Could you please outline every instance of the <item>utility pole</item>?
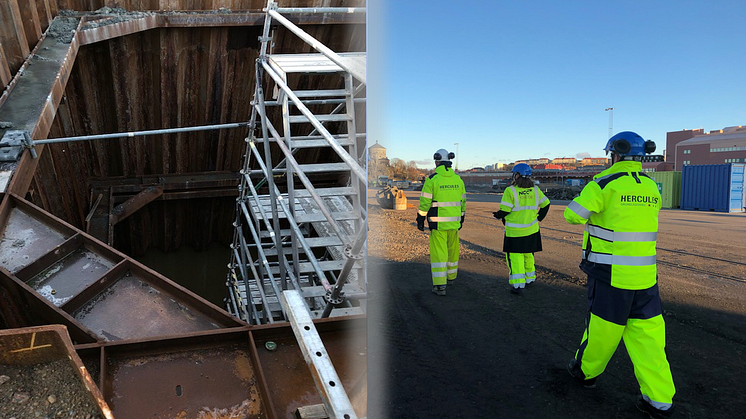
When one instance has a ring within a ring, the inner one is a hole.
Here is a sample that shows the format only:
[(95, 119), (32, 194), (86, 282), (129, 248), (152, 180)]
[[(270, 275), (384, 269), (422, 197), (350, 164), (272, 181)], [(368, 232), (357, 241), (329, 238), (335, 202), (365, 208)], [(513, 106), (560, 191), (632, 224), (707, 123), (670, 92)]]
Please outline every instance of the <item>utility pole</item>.
[(610, 139), (613, 135), (613, 112), (614, 108), (613, 107), (607, 108), (604, 110), (609, 112), (609, 131), (608, 136)]
[(456, 151), (455, 155), (456, 155), (455, 171), (458, 170), (458, 160), (459, 156), (458, 147), (459, 143), (454, 143), (454, 144), (456, 147)]

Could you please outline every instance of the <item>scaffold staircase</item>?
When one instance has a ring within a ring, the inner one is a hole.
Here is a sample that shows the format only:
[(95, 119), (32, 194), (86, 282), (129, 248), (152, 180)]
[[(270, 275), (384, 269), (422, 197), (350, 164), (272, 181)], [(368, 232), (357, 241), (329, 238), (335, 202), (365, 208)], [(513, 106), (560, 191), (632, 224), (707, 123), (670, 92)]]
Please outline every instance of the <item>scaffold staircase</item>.
[[(229, 291), (228, 311), (254, 325), (288, 321), (289, 317), (280, 300), (283, 290), (298, 290), (314, 318), (364, 314), (367, 287), (365, 261), (367, 234), (366, 186), (367, 177), (364, 121), (359, 120), (364, 113), (366, 85), (365, 52), (335, 53), (282, 15), (297, 13), (358, 13), (366, 10), (351, 8), (279, 8), (276, 2), (269, 1), (256, 69), (256, 80), (249, 131), (236, 208), (235, 231), (227, 283)], [(290, 31), (308, 43), (318, 53), (284, 54), (274, 51), (273, 38), (278, 30)], [(336, 86), (319, 90), (307, 86)]]

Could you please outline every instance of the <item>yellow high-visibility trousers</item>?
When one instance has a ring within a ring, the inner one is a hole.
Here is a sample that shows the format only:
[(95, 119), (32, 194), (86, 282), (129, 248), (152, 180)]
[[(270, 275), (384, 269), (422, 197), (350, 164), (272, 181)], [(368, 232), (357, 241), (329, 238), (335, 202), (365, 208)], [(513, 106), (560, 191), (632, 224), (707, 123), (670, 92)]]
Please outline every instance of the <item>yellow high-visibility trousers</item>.
[(535, 261), (533, 253), (506, 253), (506, 260), (509, 271), (509, 284), (516, 288), (521, 288), (525, 287), (525, 284), (533, 282), (536, 278), (535, 265)]
[(657, 284), (653, 287), (643, 290), (631, 290), (617, 289), (604, 282), (589, 278), (589, 296), (590, 310), (580, 347), (575, 356), (587, 380), (596, 377), (603, 372), (619, 344), (623, 341), (634, 367), (634, 373), (640, 387), (641, 394), (647, 396), (656, 407), (664, 409), (671, 406), (675, 390), (669, 363), (665, 351), (665, 324), (662, 314)]
[(445, 285), (448, 280), (453, 280), (457, 277), (459, 254), (459, 229), (451, 230), (430, 230), (430, 251), (431, 269), (433, 285)]

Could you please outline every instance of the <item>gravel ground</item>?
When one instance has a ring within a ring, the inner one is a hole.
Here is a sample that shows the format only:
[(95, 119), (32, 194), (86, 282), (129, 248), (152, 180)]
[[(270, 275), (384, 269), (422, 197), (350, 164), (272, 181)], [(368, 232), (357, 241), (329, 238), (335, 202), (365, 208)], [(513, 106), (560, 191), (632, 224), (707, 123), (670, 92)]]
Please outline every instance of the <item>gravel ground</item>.
[[(428, 236), (415, 228), (417, 193), (408, 192), (409, 208), (405, 211), (385, 210), (369, 205), (369, 226), (369, 363), (378, 367), (370, 371), (369, 418), (441, 417), (446, 418), (645, 418), (634, 406), (639, 390), (624, 344), (619, 347), (595, 389), (580, 389), (565, 370), (582, 337), (586, 306), (585, 277), (578, 268), (582, 228), (565, 224), (562, 214), (565, 206), (554, 204), (542, 226), (544, 251), (536, 255), (538, 280), (521, 298), (508, 293), (507, 270), (502, 252), (502, 226), (491, 217), (500, 196), (468, 195), (467, 221), (461, 232), (461, 256), (458, 279), (445, 298), (430, 293)], [(669, 210), (661, 211), (659, 235), (659, 279), (667, 330), (667, 350), (677, 390), (675, 418), (744, 418), (746, 399), (742, 395), (742, 377), (746, 376), (746, 363), (742, 362), (746, 341), (746, 242), (746, 214), (699, 213)]]
[(76, 374), (74, 369), (67, 359), (29, 366), (11, 365), (0, 365), (0, 418), (7, 419), (30, 419), (39, 418), (50, 419), (57, 418), (82, 419), (103, 418), (98, 413), (98, 409)]

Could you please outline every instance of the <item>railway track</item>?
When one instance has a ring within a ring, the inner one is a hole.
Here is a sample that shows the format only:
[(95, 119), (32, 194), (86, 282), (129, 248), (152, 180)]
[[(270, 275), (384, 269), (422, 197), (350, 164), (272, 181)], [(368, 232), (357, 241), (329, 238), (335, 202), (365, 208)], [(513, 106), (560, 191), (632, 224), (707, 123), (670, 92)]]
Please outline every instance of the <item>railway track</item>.
[[(657, 262), (662, 265), (691, 272), (710, 277), (715, 277), (742, 283), (746, 283), (746, 275), (742, 276), (736, 276), (701, 268), (678, 263), (667, 260), (659, 254)], [(689, 257), (694, 257), (709, 261), (721, 263), (727, 263), (733, 266), (746, 266), (745, 262), (731, 260), (678, 250), (665, 248), (657, 246), (657, 251), (662, 251), (682, 255)], [(541, 238), (572, 245), (580, 247), (580, 243), (575, 241), (544, 234)], [(551, 231), (570, 234), (577, 236), (582, 233), (560, 229), (542, 226), (541, 231)], [(499, 227), (493, 223), (476, 221), (477, 223), (493, 227), (499, 230)], [(480, 215), (473, 215), (469, 216), (489, 219), (493, 219), (492, 217)]]

